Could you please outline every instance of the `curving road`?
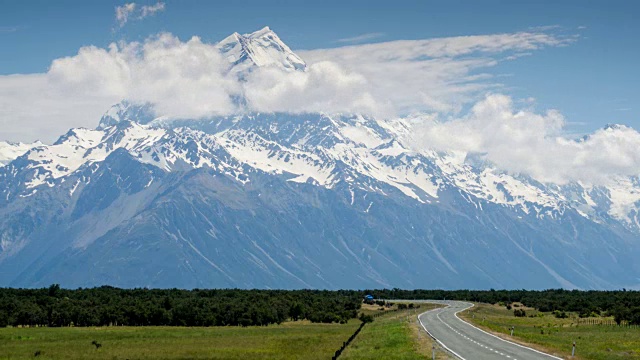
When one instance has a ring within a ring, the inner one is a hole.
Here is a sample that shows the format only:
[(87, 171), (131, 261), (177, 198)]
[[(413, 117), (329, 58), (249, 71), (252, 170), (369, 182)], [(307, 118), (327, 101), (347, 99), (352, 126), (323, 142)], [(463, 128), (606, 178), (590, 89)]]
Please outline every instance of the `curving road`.
[(475, 327), (457, 317), (457, 313), (474, 306), (470, 303), (455, 301), (430, 301), (428, 302), (448, 305), (447, 307), (436, 309), (420, 314), (418, 318), (422, 327), (444, 347), (460, 359), (467, 360), (539, 360), (562, 359), (557, 357), (501, 339)]

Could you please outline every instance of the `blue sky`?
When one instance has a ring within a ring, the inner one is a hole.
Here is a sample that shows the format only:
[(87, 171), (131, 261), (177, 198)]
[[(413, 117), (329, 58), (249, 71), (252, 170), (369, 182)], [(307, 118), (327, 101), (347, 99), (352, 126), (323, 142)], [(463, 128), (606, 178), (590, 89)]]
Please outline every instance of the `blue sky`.
[[(496, 75), (505, 87), (502, 91), (518, 98), (535, 97), (537, 109), (557, 108), (565, 117), (568, 125), (564, 131), (576, 133), (589, 132), (608, 123), (620, 123), (639, 128), (640, 74), (637, 64), (640, 54), (640, 26), (637, 19), (640, 14), (640, 4), (631, 1), (545, 1), (508, 3), (503, 1), (328, 1), (316, 2), (286, 1), (166, 1), (165, 10), (141, 20), (131, 20), (119, 29), (115, 19), (115, 7), (123, 5), (122, 1), (0, 1), (0, 45), (4, 50), (0, 62), (0, 75), (45, 73), (54, 59), (75, 55), (80, 47), (90, 45), (104, 48), (113, 41), (139, 41), (159, 32), (170, 32), (184, 41), (197, 34), (206, 42), (216, 42), (233, 32), (247, 33), (268, 25), (294, 50), (331, 48), (358, 43), (488, 34), (511, 33), (549, 26), (558, 26), (548, 31), (562, 35), (579, 35), (578, 40), (566, 46), (547, 48), (513, 61), (502, 62), (497, 66), (484, 71)], [(369, 34), (360, 41), (339, 41)], [(139, 6), (152, 5), (156, 2), (138, 2)]]

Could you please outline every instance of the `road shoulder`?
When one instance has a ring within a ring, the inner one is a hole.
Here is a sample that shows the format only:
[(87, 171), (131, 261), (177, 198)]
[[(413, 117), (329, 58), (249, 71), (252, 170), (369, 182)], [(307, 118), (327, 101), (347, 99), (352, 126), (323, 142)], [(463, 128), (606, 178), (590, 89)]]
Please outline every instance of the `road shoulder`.
[[(526, 342), (515, 336), (511, 336), (501, 332), (496, 331), (488, 326), (482, 324), (479, 317), (473, 319), (472, 313), (484, 304), (474, 303), (474, 307), (462, 311), (457, 314), (458, 318), (473, 326), (499, 338), (503, 340), (517, 344), (526, 347), (563, 359), (568, 358), (566, 355), (556, 350), (539, 344)], [(571, 359), (579, 360), (582, 358), (576, 357)]]

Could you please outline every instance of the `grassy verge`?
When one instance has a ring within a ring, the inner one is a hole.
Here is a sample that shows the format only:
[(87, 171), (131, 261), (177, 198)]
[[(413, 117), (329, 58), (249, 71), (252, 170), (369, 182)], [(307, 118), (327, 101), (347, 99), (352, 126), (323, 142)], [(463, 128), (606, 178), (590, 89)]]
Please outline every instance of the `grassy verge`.
[[(387, 311), (384, 315), (375, 318), (374, 322), (367, 324), (356, 338), (339, 359), (381, 359), (402, 360), (431, 358), (432, 340), (420, 327), (417, 321), (417, 315), (435, 307), (431, 304), (422, 304), (419, 309), (391, 312)], [(439, 350), (437, 359), (449, 359), (447, 354)]]
[[(266, 327), (220, 327), (198, 328), (170, 327), (114, 327), (92, 328), (6, 328), (0, 329), (0, 359), (18, 359), (33, 358), (36, 351), (41, 351), (40, 359), (248, 359), (328, 359), (356, 329), (360, 322), (352, 319), (347, 325), (333, 324), (312, 324), (306, 321), (292, 322)], [(103, 346), (98, 349), (90, 343), (95, 340)]]
[[(572, 343), (576, 342), (576, 359), (607, 360), (640, 359), (640, 330), (613, 326), (577, 324), (576, 314), (569, 314), (569, 318), (563, 319), (556, 318), (552, 313), (539, 313), (534, 310), (520, 307), (526, 311), (527, 317), (515, 317), (512, 309), (508, 310), (503, 306), (478, 304), (473, 308), (460, 314), (462, 318), (482, 328), (509, 340), (526, 344), (553, 354), (562, 358), (570, 359)], [(514, 338), (510, 336), (510, 326), (515, 326)]]

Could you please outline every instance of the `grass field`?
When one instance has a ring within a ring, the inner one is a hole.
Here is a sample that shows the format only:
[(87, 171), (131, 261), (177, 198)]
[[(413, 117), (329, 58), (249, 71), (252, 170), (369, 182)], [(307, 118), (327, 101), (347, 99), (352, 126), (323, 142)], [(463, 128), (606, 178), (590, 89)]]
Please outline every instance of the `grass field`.
[[(570, 359), (572, 343), (576, 342), (576, 359), (606, 360), (629, 359), (640, 359), (640, 329), (621, 328), (616, 326), (590, 325), (578, 324), (574, 314), (569, 314), (571, 318), (559, 319), (550, 313), (539, 313), (532, 309), (524, 308), (528, 316), (519, 318), (513, 316), (513, 310), (508, 310), (503, 306), (480, 304), (468, 311), (461, 313), (461, 317), (486, 330), (502, 334), (502, 337), (513, 341), (531, 344), (535, 347), (563, 358)], [(510, 326), (515, 326), (514, 339), (510, 337), (509, 330)]]
[[(417, 322), (417, 315), (435, 307), (435, 305), (422, 304), (419, 309), (394, 312), (388, 312), (376, 318), (374, 322), (367, 324), (339, 359), (379, 359), (402, 360), (431, 358), (432, 341), (420, 327)], [(449, 359), (448, 355), (442, 351), (437, 351), (438, 359)], [(364, 311), (372, 314), (375, 310), (362, 307)]]
[[(172, 327), (114, 327), (92, 328), (6, 328), (0, 329), (0, 359), (19, 359), (34, 358), (35, 351), (41, 351), (40, 359), (301, 359), (328, 359), (356, 329), (360, 322), (352, 319), (347, 325), (333, 324), (312, 324), (306, 321), (292, 322), (266, 327), (220, 327), (198, 328)], [(91, 343), (95, 340), (103, 346), (98, 349)]]

